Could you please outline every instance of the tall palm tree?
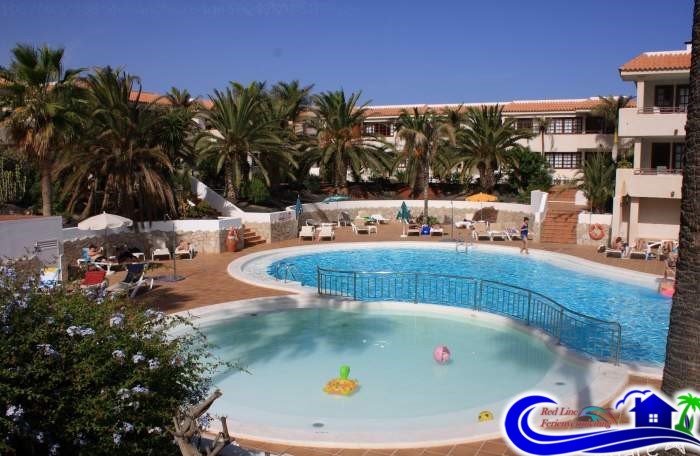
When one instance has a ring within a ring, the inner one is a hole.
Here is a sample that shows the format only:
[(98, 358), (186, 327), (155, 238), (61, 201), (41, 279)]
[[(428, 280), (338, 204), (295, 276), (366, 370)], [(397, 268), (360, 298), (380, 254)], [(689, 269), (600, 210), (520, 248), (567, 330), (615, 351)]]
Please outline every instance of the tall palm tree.
[(12, 49), (13, 60), (8, 68), (0, 68), (0, 79), (6, 80), (2, 98), (4, 106), (10, 109), (10, 114), (0, 122), (0, 126), (7, 127), (10, 139), (36, 168), (41, 177), (42, 212), (45, 217), (52, 214), (52, 181), (53, 169), (57, 154), (68, 143), (77, 130), (79, 118), (75, 111), (75, 107), (80, 98), (80, 89), (75, 83), (82, 69), (63, 69), (64, 48), (53, 49), (46, 46), (38, 48), (21, 44)]
[(210, 129), (201, 132), (197, 135), (195, 146), (200, 160), (215, 159), (218, 173), (223, 169), (226, 188), (225, 192), (227, 199), (235, 203), (240, 195), (242, 184), (245, 180), (249, 156), (253, 163), (259, 166), (261, 173), (269, 185), (269, 176), (265, 164), (272, 161), (291, 166), (295, 164), (291, 151), (282, 141), (278, 119), (271, 115), (267, 105), (268, 101), (260, 83), (252, 83), (246, 87), (233, 82), (223, 91), (215, 90), (211, 100), (213, 104), (212, 108), (201, 113)]
[(605, 212), (606, 206), (609, 200), (613, 197), (615, 190), (615, 182), (616, 166), (609, 155), (603, 152), (599, 152), (594, 154), (585, 161), (583, 168), (578, 174), (579, 182), (578, 189), (582, 190), (585, 196), (588, 200), (592, 211), (598, 213)]
[(533, 119), (534, 126), (535, 124), (535, 129), (540, 137), (541, 145), (540, 151), (543, 156), (545, 153), (545, 137), (546, 133), (550, 126), (551, 122), (550, 118), (542, 117), (537, 117)]
[(445, 154), (447, 147), (455, 145), (455, 129), (446, 116), (441, 116), (429, 110), (421, 114), (417, 108), (413, 108), (413, 113), (402, 111), (397, 121), (396, 138), (404, 144), (398, 154), (397, 161), (406, 161), (409, 179), (413, 190), (422, 189), (424, 200), (424, 220), (428, 218), (428, 196), (431, 167), (436, 163), (440, 162), (449, 168)]
[(162, 134), (160, 130), (163, 111), (154, 105), (142, 102), (140, 98), (141, 88), (137, 77), (107, 67), (89, 75), (86, 81), (88, 94), (88, 111), (85, 134), (81, 143), (77, 143), (63, 158), (62, 167), (69, 174), (65, 183), (65, 194), (71, 198), (70, 207), (77, 201), (79, 196), (89, 192), (86, 213), (92, 211), (94, 195), (100, 190), (103, 194), (101, 203), (97, 202), (97, 212), (110, 210), (138, 221), (148, 221), (176, 215), (175, 200), (172, 185), (173, 167), (165, 146), (161, 142)]
[(389, 168), (388, 157), (380, 143), (363, 138), (362, 129), (363, 123), (367, 116), (366, 103), (361, 105), (357, 104), (362, 93), (352, 93), (347, 98), (343, 90), (324, 92), (313, 97), (313, 105), (312, 110), (316, 116), (312, 123), (317, 133), (316, 143), (310, 152), (310, 157), (332, 176), (335, 191), (339, 193), (347, 191), (347, 173), (350, 168), (356, 177), (361, 175), (363, 169), (373, 169), (383, 171)]
[(618, 130), (619, 118), (619, 113), (620, 109), (625, 108), (629, 102), (631, 97), (621, 96), (599, 96), (600, 104), (592, 110), (592, 114), (603, 118), (604, 122), (608, 125), (612, 125), (614, 129), (613, 134), (612, 156), (613, 160), (617, 159), (619, 144)]
[(695, 343), (700, 335), (700, 212), (698, 208), (700, 181), (700, 1), (696, 0), (694, 4), (690, 80), (690, 92), (686, 128), (686, 144), (683, 166), (679, 258), (677, 263), (676, 284), (671, 310), (662, 385), (662, 390), (669, 395), (686, 388), (700, 389), (700, 354)]
[(466, 127), (460, 130), (457, 136), (458, 142), (457, 148), (463, 167), (463, 174), (476, 168), (479, 173), (482, 190), (488, 193), (492, 192), (496, 184), (495, 171), (499, 168), (510, 163), (513, 157), (514, 151), (522, 148), (518, 141), (522, 139), (530, 139), (533, 133), (516, 128), (514, 119), (505, 119), (502, 114), (502, 106), (494, 105), (468, 109), (466, 117)]

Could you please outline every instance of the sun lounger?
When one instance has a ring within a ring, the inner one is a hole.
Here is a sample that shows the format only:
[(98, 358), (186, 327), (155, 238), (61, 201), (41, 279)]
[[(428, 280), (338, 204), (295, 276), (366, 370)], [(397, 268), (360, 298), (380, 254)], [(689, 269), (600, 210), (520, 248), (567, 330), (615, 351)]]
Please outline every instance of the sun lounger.
[(487, 231), (488, 237), (489, 235), (491, 242), (495, 239), (506, 240), (510, 240), (508, 235), (502, 224), (498, 223), (494, 223), (489, 226)]
[(113, 297), (124, 294), (128, 295), (131, 298), (135, 297), (139, 290), (144, 287), (148, 286), (149, 290), (152, 289), (153, 283), (153, 279), (148, 279), (144, 277), (146, 267), (146, 263), (132, 263), (127, 265), (127, 275), (122, 281), (107, 288), (107, 292)]
[(407, 231), (407, 236), (419, 236), (421, 231), (421, 230), (419, 226), (414, 224), (410, 224)]
[(322, 226), (320, 229), (318, 236), (318, 241), (323, 240), (321, 239), (333, 240), (334, 238), (334, 232), (331, 226)]
[(661, 245), (661, 241), (654, 240), (650, 240), (638, 239), (634, 246), (631, 249), (629, 253), (629, 258), (638, 258), (646, 260), (652, 259), (657, 257), (658, 250)]
[(625, 257), (625, 253), (624, 251), (619, 249), (607, 248), (605, 251), (606, 258), (607, 257), (619, 258), (623, 258)]
[(192, 260), (195, 253), (195, 248), (194, 244), (188, 243), (186, 248), (182, 248), (178, 245), (175, 250), (175, 255), (185, 255), (189, 256), (189, 259)]
[(305, 239), (312, 240), (313, 242), (315, 235), (315, 230), (314, 226), (307, 225), (303, 226), (302, 225), (299, 235), (299, 242), (300, 242)]
[[(353, 223), (351, 223), (352, 230), (355, 235), (364, 234), (370, 234), (370, 227), (365, 225), (356, 225)], [(375, 228), (375, 234), (376, 232), (376, 226)]]
[(508, 237), (509, 240), (521, 240), (521, 237), (520, 230), (514, 227), (510, 227), (505, 229), (505, 232)]
[(83, 289), (97, 288), (106, 282), (106, 275), (105, 271), (99, 270), (95, 270), (93, 271), (86, 271), (85, 275), (80, 284), (80, 288)]
[(378, 223), (381, 224), (387, 224), (391, 221), (380, 214), (374, 214), (370, 216), (370, 217)]
[(169, 260), (170, 259), (172, 258), (171, 253), (169, 249), (165, 247), (161, 247), (163, 248), (157, 248), (152, 251), (152, 261), (155, 261), (155, 258), (158, 257), (167, 256)]
[[(95, 261), (88, 255), (89, 249), (84, 247), (82, 250), (82, 257), (76, 260), (79, 267), (92, 266), (98, 269), (106, 271), (107, 275), (110, 275), (114, 273), (111, 268), (114, 266), (118, 266), (118, 263), (113, 262), (109, 261)], [(104, 249), (100, 248), (100, 252)]]
[(430, 230), (430, 235), (433, 236), (442, 236), (444, 235), (444, 231), (442, 227), (438, 228), (431, 227)]
[(316, 227), (320, 226), (320, 223), (317, 221), (313, 219), (307, 219), (305, 223), (308, 226)]
[(488, 228), (487, 224), (482, 222), (478, 222), (473, 224), (473, 228), (472, 235), (475, 240), (479, 240), (486, 239), (491, 240), (491, 236), (488, 232)]

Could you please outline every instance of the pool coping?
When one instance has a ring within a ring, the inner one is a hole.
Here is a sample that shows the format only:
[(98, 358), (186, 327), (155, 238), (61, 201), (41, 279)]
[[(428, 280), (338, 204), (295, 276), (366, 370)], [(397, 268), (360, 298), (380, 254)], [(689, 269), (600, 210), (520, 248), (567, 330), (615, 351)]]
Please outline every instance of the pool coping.
[[(423, 313), (446, 315), (457, 315), (517, 330), (532, 336), (541, 341), (556, 355), (561, 358), (552, 366), (543, 379), (563, 363), (567, 362), (583, 366), (590, 370), (592, 376), (586, 387), (592, 404), (604, 404), (615, 398), (628, 382), (629, 373), (626, 367), (597, 361), (579, 354), (557, 344), (554, 338), (537, 329), (524, 325), (506, 317), (474, 310), (433, 304), (419, 304), (383, 301), (374, 302), (356, 301), (349, 299), (330, 298), (307, 294), (273, 297), (255, 298), (205, 306), (176, 313), (175, 315), (192, 317), (195, 326), (198, 322), (207, 322), (216, 317), (233, 318), (253, 312), (269, 312), (295, 309), (331, 307), (346, 310), (350, 310), (372, 306), (377, 308), (403, 310), (418, 308)], [(476, 423), (484, 432), (475, 435), (471, 434), (465, 437), (438, 440), (398, 441), (359, 443), (351, 436), (344, 437), (350, 441), (324, 441), (311, 438), (301, 439), (271, 438), (264, 434), (237, 432), (237, 437), (244, 439), (259, 440), (271, 443), (295, 446), (310, 446), (322, 448), (350, 448), (365, 449), (433, 447), (468, 443), (503, 437), (499, 420), (491, 423)], [(467, 434), (474, 428), (474, 424), (462, 427)], [(576, 394), (558, 398), (562, 404)], [(219, 432), (218, 423), (208, 429), (212, 432)], [(539, 390), (536, 384), (531, 390)]]

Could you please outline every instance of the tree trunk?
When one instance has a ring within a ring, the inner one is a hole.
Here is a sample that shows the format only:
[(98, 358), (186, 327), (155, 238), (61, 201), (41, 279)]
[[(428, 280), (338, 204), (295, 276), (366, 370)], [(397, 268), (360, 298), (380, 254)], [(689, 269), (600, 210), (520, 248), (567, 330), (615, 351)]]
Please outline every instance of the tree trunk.
[(541, 153), (544, 157), (545, 151), (544, 152), (545, 145), (545, 130), (541, 130), (540, 137), (541, 135)]
[(237, 190), (235, 187), (235, 172), (234, 168), (235, 164), (228, 160), (225, 165), (225, 198), (230, 202), (235, 204), (237, 200)]
[(340, 193), (347, 189), (347, 164), (344, 159), (336, 159), (335, 182), (335, 189), (336, 193)]
[(616, 126), (614, 130), (613, 141), (612, 149), (611, 153), (613, 161), (616, 161), (618, 156), (619, 140), (617, 126)]
[(689, 388), (700, 391), (700, 352), (697, 348), (697, 342), (700, 337), (700, 212), (697, 207), (700, 196), (697, 192), (700, 181), (700, 0), (696, 0), (694, 7), (690, 79), (690, 96), (687, 114), (686, 133), (686, 144), (683, 170), (679, 258), (677, 263), (676, 284), (671, 311), (662, 386), (664, 392), (671, 395), (682, 389)]
[(495, 180), (494, 173), (490, 166), (484, 163), (480, 163), (477, 167), (479, 171), (480, 178), (481, 182), (481, 187), (485, 193), (491, 193), (495, 186)]
[(42, 164), (41, 171), (41, 183), (42, 205), (42, 216), (51, 216), (52, 208), (52, 162), (46, 162)]
[(426, 160), (424, 167), (424, 187), (423, 191), (424, 203), (424, 220), (427, 224), (428, 216), (428, 201), (429, 193), (430, 173), (429, 160)]

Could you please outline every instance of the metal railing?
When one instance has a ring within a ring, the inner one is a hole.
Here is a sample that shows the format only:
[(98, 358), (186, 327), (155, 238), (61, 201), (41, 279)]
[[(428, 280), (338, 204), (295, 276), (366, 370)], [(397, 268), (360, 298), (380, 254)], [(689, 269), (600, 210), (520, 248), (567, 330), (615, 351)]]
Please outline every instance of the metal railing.
[(676, 174), (682, 174), (682, 169), (678, 168), (668, 168), (664, 166), (661, 166), (656, 168), (636, 168), (632, 171), (634, 175), (655, 175)]
[(681, 113), (687, 113), (687, 106), (657, 107), (659, 106), (648, 106), (646, 107), (638, 108), (637, 111), (640, 114), (652, 114)]
[(277, 280), (286, 283), (291, 280), (292, 281), (297, 281), (303, 284), (303, 280), (304, 276), (295, 264), (291, 263), (283, 262), (275, 264), (273, 271), (273, 276)]
[(333, 270), (317, 267), (317, 290), (319, 295), (346, 297), (356, 300), (378, 300), (436, 304), (467, 308), (505, 316), (526, 325), (536, 327), (555, 339), (559, 343), (602, 360), (619, 363), (621, 344), (621, 325), (617, 322), (607, 321), (588, 316), (567, 308), (539, 293), (519, 287), (494, 281), (463, 276), (413, 272), (368, 272)]

